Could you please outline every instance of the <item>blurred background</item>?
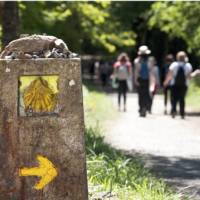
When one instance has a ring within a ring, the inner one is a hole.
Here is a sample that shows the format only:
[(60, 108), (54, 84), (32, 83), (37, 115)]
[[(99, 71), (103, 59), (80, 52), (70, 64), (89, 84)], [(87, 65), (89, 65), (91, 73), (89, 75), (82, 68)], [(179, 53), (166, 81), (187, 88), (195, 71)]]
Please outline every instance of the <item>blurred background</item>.
[[(105, 199), (116, 200), (185, 200), (200, 199), (200, 145), (199, 126), (200, 104), (200, 78), (196, 77), (191, 81), (187, 98), (187, 120), (173, 119), (163, 113), (164, 109), (162, 84), (164, 80), (162, 71), (166, 55), (171, 53), (175, 56), (178, 51), (184, 51), (188, 53), (188, 58), (194, 70), (200, 67), (200, 2), (151, 2), (97, 1), (79, 2), (57, 1), (53, 2), (43, 1), (28, 2), (24, 1), (0, 1), (0, 52), (11, 41), (27, 34), (39, 34), (52, 35), (64, 40), (71, 51), (80, 54), (82, 65), (85, 120), (86, 144), (89, 190), (90, 199), (97, 200)], [(138, 117), (137, 97), (133, 92), (129, 93), (127, 113), (117, 112), (116, 89), (112, 87), (110, 76), (113, 72), (113, 64), (121, 52), (126, 52), (130, 58), (131, 65), (137, 56), (138, 48), (142, 45), (147, 45), (156, 59), (160, 74), (161, 86), (154, 104), (153, 114), (144, 119)], [(106, 85), (102, 85), (100, 75), (104, 71), (107, 75)], [(102, 70), (100, 65), (105, 66)]]
[(83, 56), (87, 55), (104, 57), (111, 60), (116, 58), (120, 51), (124, 51), (128, 53), (132, 59), (136, 56), (138, 46), (145, 44), (149, 46), (157, 60), (159, 65), (162, 64), (164, 56), (169, 52), (173, 54), (180, 50), (188, 51), (190, 60), (197, 67), (199, 63), (198, 55), (200, 54), (199, 41), (200, 43), (200, 32), (199, 17), (200, 4), (197, 2), (115, 2), (107, 1), (103, 2), (99, 1), (91, 2), (45, 2), (41, 1), (35, 2), (24, 2), (20, 1), (14, 3), (4, 2), (0, 2), (0, 28), (1, 48), (13, 39), (17, 38), (21, 34), (42, 34), (53, 35), (63, 39), (72, 51), (76, 52)]

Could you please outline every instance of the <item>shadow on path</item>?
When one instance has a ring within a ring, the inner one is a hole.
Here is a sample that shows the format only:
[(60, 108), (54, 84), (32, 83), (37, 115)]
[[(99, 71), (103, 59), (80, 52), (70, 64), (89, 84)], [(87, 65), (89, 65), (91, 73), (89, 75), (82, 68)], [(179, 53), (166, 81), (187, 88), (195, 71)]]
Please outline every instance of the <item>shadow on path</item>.
[(196, 117), (200, 117), (200, 112), (187, 112), (186, 114), (187, 116)]
[(138, 153), (134, 151), (130, 151), (127, 153), (135, 157), (140, 157), (146, 168), (147, 168), (157, 176), (157, 177), (162, 178), (168, 183), (168, 185), (175, 187), (180, 192), (188, 195), (192, 198), (200, 199), (200, 159), (194, 158), (189, 158), (191, 159), (186, 158), (176, 157), (168, 157), (158, 156), (147, 154)]
[[(143, 118), (138, 117), (137, 109), (138, 107), (137, 96), (134, 94), (130, 95), (129, 94), (127, 112), (125, 113), (120, 113), (118, 120), (115, 120), (108, 130), (105, 136), (105, 141), (113, 147), (137, 158), (140, 157), (146, 168), (153, 172), (158, 177), (162, 178), (171, 186), (181, 193), (189, 196), (189, 200), (195, 199), (200, 200), (200, 143), (199, 120), (200, 112), (196, 112), (190, 111), (187, 113), (186, 120), (182, 120), (179, 116), (173, 119), (169, 116), (163, 115), (163, 96), (157, 95), (154, 101), (153, 114)], [(117, 108), (116, 100), (116, 96), (110, 95), (116, 108)]]

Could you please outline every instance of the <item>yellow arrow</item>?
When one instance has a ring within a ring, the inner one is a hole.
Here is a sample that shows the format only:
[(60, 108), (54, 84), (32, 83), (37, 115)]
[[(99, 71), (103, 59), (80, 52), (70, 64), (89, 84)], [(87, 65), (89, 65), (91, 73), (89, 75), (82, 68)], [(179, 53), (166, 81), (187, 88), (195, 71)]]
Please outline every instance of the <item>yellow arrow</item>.
[(23, 168), (19, 170), (19, 175), (22, 176), (34, 176), (41, 177), (40, 181), (33, 187), (37, 190), (41, 190), (42, 189), (55, 178), (58, 174), (56, 169), (52, 163), (51, 161), (50, 161), (46, 158), (38, 154), (37, 159), (39, 161), (39, 165), (38, 167), (30, 168)]

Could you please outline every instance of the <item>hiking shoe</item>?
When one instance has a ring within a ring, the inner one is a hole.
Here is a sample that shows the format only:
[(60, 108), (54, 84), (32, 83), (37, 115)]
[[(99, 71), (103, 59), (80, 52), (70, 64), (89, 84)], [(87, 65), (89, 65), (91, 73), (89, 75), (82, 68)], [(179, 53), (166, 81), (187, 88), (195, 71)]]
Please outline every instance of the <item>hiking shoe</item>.
[(146, 117), (146, 109), (142, 109), (142, 111), (140, 113), (140, 117)]
[(171, 114), (172, 118), (175, 118), (176, 114), (177, 113), (173, 112)]
[(185, 119), (185, 116), (183, 115), (181, 115), (181, 119)]

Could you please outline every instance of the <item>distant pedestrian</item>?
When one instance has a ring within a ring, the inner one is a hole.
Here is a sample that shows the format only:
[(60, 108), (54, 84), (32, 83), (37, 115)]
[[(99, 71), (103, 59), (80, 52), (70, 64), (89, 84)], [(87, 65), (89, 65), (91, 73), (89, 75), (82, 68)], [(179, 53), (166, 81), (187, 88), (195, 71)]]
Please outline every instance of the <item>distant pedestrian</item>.
[(129, 59), (128, 55), (125, 53), (121, 53), (118, 58), (117, 60), (118, 61), (114, 63), (114, 76), (116, 77), (118, 84), (118, 103), (119, 111), (121, 108), (121, 96), (123, 96), (124, 104), (124, 111), (126, 111), (126, 107), (127, 93), (128, 88), (127, 81), (131, 75), (132, 73), (132, 67), (130, 62)]
[(94, 79), (95, 73), (95, 61), (93, 60), (92, 59), (89, 66), (89, 70), (90, 78), (93, 82)]
[(189, 80), (192, 70), (192, 65), (188, 62), (186, 61), (187, 57), (186, 53), (183, 51), (181, 51), (177, 53), (176, 59), (177, 61), (172, 63), (169, 68), (169, 70), (165, 81), (164, 82), (164, 86), (166, 87), (169, 83), (171, 80), (171, 84), (172, 90), (171, 89), (172, 95), (172, 113), (171, 113), (173, 118), (176, 116), (177, 112), (176, 108), (178, 102), (180, 106), (180, 114), (182, 119), (184, 119), (185, 115), (185, 98), (189, 82)]
[(150, 58), (149, 56), (149, 62), (150, 62), (152, 67), (151, 70), (152, 76), (152, 80), (150, 86), (150, 104), (148, 108), (149, 113), (151, 113), (152, 109), (153, 102), (154, 96), (158, 91), (160, 87), (160, 77), (159, 68), (157, 64), (157, 62), (155, 58), (156, 57), (151, 56)]
[(144, 45), (140, 47), (139, 46), (138, 55), (134, 62), (135, 67), (134, 74), (135, 75), (134, 78), (135, 85), (137, 86), (138, 95), (139, 105), (139, 112), (141, 117), (145, 117), (146, 116), (146, 112), (149, 108), (150, 102), (151, 102), (150, 93), (149, 88), (150, 90), (150, 83), (152, 80), (152, 65), (149, 61), (149, 55), (151, 52), (148, 48), (148, 47)]
[[(171, 88), (170, 81), (166, 87), (163, 87), (164, 97), (164, 114), (167, 114), (167, 109), (168, 99), (170, 99), (170, 104), (172, 108), (172, 102), (171, 97), (172, 99), (171, 92)], [(169, 66), (173, 63), (171, 62), (174, 62), (174, 58), (172, 54), (168, 54), (165, 58), (165, 62), (163, 67), (162, 70), (163, 81), (165, 80), (169, 70)]]
[(108, 82), (109, 75), (110, 71), (110, 67), (108, 62), (104, 61), (100, 61), (99, 70), (99, 75), (101, 82), (103, 88), (105, 88)]

